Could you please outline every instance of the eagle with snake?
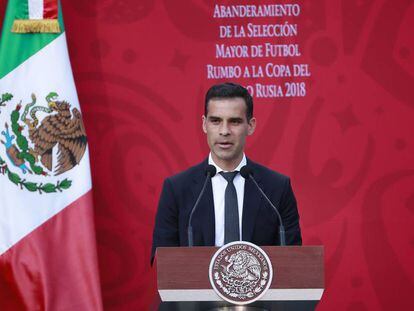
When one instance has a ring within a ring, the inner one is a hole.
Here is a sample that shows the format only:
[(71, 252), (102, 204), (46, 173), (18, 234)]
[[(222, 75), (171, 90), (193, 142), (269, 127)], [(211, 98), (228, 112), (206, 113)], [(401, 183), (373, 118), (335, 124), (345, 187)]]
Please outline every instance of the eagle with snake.
[[(56, 145), (58, 149), (57, 156), (57, 164), (54, 171), (55, 175), (59, 175), (71, 169), (80, 162), (87, 148), (87, 139), (85, 130), (80, 111), (76, 108), (70, 109), (71, 105), (65, 101), (54, 101), (52, 96), (47, 98), (48, 104), (48, 108), (40, 107), (33, 107), (31, 115), (33, 120), (24, 118), (29, 128), (29, 137), (34, 146), (33, 151), (34, 155), (40, 156), (40, 161), (49, 171), (53, 171), (53, 149)], [(47, 112), (52, 113), (43, 119), (40, 124), (38, 120), (35, 116), (34, 108), (42, 108), (47, 109)], [(34, 105), (36, 98), (33, 93), (32, 98), (33, 102), (30, 106)]]

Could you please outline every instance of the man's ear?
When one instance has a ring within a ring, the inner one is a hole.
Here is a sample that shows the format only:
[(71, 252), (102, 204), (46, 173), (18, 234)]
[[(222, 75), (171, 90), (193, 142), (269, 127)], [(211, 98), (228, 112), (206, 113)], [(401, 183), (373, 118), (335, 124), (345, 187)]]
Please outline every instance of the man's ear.
[(252, 135), (254, 133), (256, 126), (256, 118), (252, 117), (248, 122), (248, 135)]
[(204, 133), (207, 133), (206, 124), (207, 120), (205, 116), (203, 114), (202, 119), (202, 128)]

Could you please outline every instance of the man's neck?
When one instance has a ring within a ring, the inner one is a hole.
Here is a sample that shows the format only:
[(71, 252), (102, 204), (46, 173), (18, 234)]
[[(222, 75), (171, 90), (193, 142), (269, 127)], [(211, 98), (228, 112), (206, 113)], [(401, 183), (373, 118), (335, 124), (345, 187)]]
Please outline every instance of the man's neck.
[(239, 166), (242, 161), (244, 157), (244, 153), (238, 158), (227, 161), (224, 161), (220, 159), (218, 159), (211, 153), (210, 155), (213, 162), (213, 164), (214, 164), (224, 171), (233, 171)]

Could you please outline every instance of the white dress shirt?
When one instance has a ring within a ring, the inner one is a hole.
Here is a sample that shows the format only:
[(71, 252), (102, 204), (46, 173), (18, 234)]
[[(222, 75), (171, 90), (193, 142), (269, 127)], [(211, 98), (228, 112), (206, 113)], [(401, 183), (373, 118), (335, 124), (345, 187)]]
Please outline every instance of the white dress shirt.
[[(212, 179), (212, 186), (214, 206), (215, 218), (215, 246), (222, 246), (224, 243), (225, 205), (225, 190), (227, 186), (228, 182), (226, 180), (219, 172), (224, 171), (214, 162), (210, 152), (208, 163), (215, 166), (217, 171), (216, 175)], [(239, 174), (237, 174), (233, 181), (237, 194), (238, 207), (239, 221), (239, 226), (240, 240), (242, 240), (242, 217), (243, 209), (244, 191), (245, 179)], [(241, 161), (234, 171), (240, 171), (241, 167), (245, 166), (247, 162), (244, 153)]]

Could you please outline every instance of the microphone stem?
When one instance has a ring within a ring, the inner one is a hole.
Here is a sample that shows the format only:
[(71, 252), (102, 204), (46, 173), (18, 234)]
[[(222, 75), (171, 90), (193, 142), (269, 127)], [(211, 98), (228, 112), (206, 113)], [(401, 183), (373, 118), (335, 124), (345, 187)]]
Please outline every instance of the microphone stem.
[(188, 224), (188, 246), (191, 247), (193, 246), (193, 232), (191, 222), (193, 215), (193, 214), (197, 207), (199, 203), (207, 185), (207, 184), (211, 177), (211, 173), (209, 172), (208, 172), (204, 183), (202, 189), (190, 214)]
[(255, 185), (265, 199), (272, 207), (276, 213), (279, 220), (279, 232), (280, 246), (285, 246), (286, 244), (285, 234), (285, 230), (283, 225), (280, 213), (263, 191), (251, 174), (249, 174), (249, 178)]

